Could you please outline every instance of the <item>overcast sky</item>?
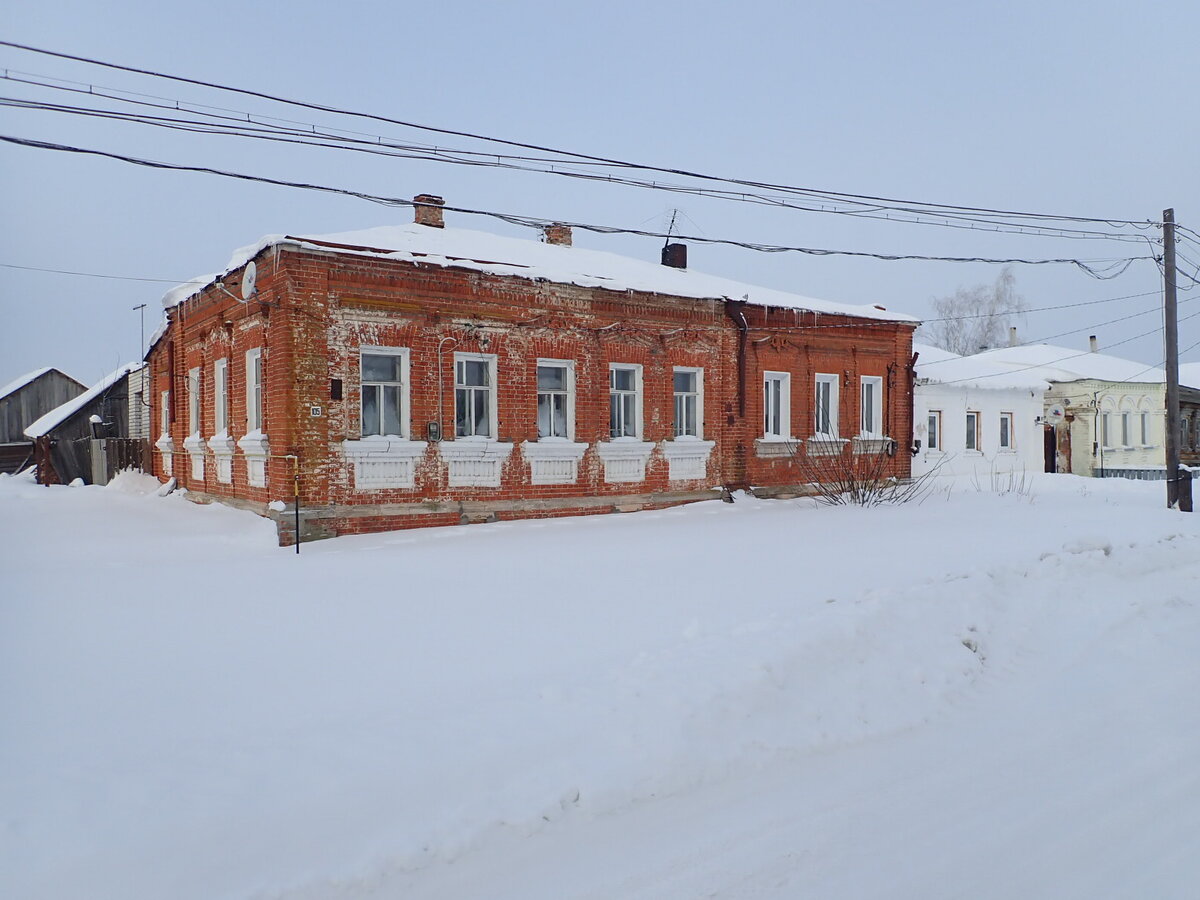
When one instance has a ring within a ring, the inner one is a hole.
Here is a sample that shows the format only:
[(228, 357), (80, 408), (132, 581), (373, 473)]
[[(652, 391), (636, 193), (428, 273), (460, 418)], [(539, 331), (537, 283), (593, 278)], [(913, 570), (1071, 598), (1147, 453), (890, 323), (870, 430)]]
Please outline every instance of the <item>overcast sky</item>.
[[(411, 122), (613, 158), (751, 180), (926, 202), (1148, 222), (1173, 206), (1179, 222), (1200, 231), (1195, 90), (1200, 3), (782, 3), (395, 3), (177, 4), (92, 1), (10, 4), (0, 39)], [(146, 304), (146, 334), (160, 321), (162, 295), (171, 283), (223, 268), (233, 250), (269, 233), (320, 234), (411, 221), (411, 211), (365, 201), (1, 143), (0, 381), (51, 364), (88, 383), (141, 352), (138, 304)], [(437, 192), (452, 206), (661, 231), (677, 209), (676, 232), (769, 244), (933, 256), (1111, 259), (1157, 253), (1150, 243), (992, 233), (809, 212), (539, 174), (458, 166), (162, 129), (8, 106), (0, 108), (0, 134), (397, 197)], [(932, 298), (997, 277), (998, 265), (882, 260), (691, 246), (690, 268), (832, 300), (871, 303), (925, 317)], [(1020, 332), (1028, 340), (1076, 330), (1052, 342), (1084, 350), (1090, 333), (1106, 348), (1161, 326), (1158, 268), (1143, 258), (1114, 280), (1098, 281), (1072, 266), (1018, 266), (1017, 288), (1032, 308), (1141, 296), (1027, 315)], [(317, 112), (0, 47), (4, 97), (125, 109), (129, 106), (22, 83), (18, 79), (106, 89), (350, 130), (389, 140), (467, 147), (465, 140)], [(661, 239), (576, 233), (576, 245), (657, 260)], [(1111, 352), (1153, 364), (1163, 359), (1160, 334), (1115, 346)], [(448, 224), (534, 238), (535, 232), (492, 220), (448, 214)], [(1200, 361), (1199, 316), (1180, 325), (1183, 361)], [(1198, 290), (1181, 295), (1181, 318), (1200, 310)], [(13, 266), (149, 279), (143, 281), (58, 274)], [(1182, 244), (1183, 256), (1200, 263), (1200, 243)], [(1155, 241), (1160, 231), (1124, 228)]]

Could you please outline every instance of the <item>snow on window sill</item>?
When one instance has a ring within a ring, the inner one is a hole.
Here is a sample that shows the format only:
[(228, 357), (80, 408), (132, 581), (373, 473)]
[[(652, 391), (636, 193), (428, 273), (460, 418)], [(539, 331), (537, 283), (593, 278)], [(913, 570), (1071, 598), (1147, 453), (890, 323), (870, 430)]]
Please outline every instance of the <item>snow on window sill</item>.
[(192, 455), (199, 455), (203, 454), (206, 448), (206, 443), (197, 431), (189, 435), (184, 439), (183, 444), (188, 453)]
[(236, 444), (229, 435), (227, 430), (222, 430), (209, 438), (207, 444), (210, 451), (216, 455), (232, 455), (236, 448)]
[(155, 445), (160, 451), (169, 453), (174, 451), (174, 440), (167, 434), (163, 434), (155, 441)]
[(236, 442), (238, 447), (248, 456), (267, 456), (269, 453), (269, 444), (267, 436), (257, 429), (246, 434)]

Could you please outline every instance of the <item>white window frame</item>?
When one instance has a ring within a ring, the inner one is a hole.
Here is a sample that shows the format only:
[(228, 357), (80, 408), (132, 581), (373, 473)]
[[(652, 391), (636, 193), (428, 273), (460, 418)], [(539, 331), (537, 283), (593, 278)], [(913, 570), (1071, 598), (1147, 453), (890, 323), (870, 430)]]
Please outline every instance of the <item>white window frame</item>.
[[(534, 382), (536, 398), (535, 405), (535, 425), (536, 427), (537, 409), (542, 393), (553, 394), (564, 394), (566, 436), (538, 436), (539, 441), (556, 441), (561, 440), (574, 441), (575, 431), (575, 411), (576, 395), (575, 364), (574, 360), (537, 358), (534, 376)], [(555, 391), (548, 391), (544, 392), (537, 387), (537, 369), (541, 367), (556, 367), (565, 369), (565, 390), (561, 392)]]
[[(498, 424), (497, 354), (456, 352), (453, 361), (454, 368), (452, 374), (454, 381), (454, 418), (455, 440), (497, 442)], [(486, 363), (488, 384), (483, 386), (463, 385), (462, 390), (469, 390), (473, 393), (485, 390), (488, 396), (487, 434), (458, 434), (459, 391), (460, 387), (458, 378), (459, 364), (467, 361), (480, 361)]]
[[(964, 442), (964, 449), (969, 452), (981, 452), (981, 413), (976, 410), (968, 410), (965, 415)], [(970, 427), (973, 420), (974, 428)]]
[(262, 432), (264, 413), (263, 356), (263, 349), (259, 347), (246, 351), (245, 358), (246, 433)]
[[(366, 425), (364, 417), (363, 388), (367, 385), (387, 385), (393, 382), (366, 382), (363, 375), (364, 371), (362, 359), (364, 355), (392, 356), (400, 359), (400, 371), (399, 396), (400, 404), (398, 424), (401, 432), (397, 437), (407, 440), (411, 436), (410, 403), (410, 348), (360, 345), (359, 350), (359, 429), (360, 438), (385, 436), (380, 432), (369, 436), (364, 433)], [(380, 390), (380, 404), (384, 393)]]
[[(944, 442), (943, 421), (943, 414), (941, 410), (928, 410), (927, 415), (927, 424), (926, 449), (932, 451), (942, 451)], [(933, 423), (932, 428), (929, 423)]]
[[(643, 400), (644, 396), (643, 381), (643, 368), (642, 364), (611, 362), (609, 366), (609, 440), (614, 441), (643, 441)], [(613, 374), (618, 371), (631, 371), (634, 376), (634, 388), (632, 392), (634, 401), (634, 410), (633, 435), (623, 434), (617, 437), (613, 433), (612, 424), (613, 400), (616, 395), (628, 396), (631, 392), (624, 390), (617, 391), (613, 385)]]
[(1123, 411), (1120, 413), (1121, 419), (1121, 434), (1122, 440), (1121, 445), (1127, 448), (1132, 446), (1133, 426), (1132, 419), (1133, 415), (1132, 411)]
[(187, 388), (188, 392), (188, 435), (199, 434), (201, 423), (201, 394), (200, 367), (193, 367), (188, 372)]
[(1110, 442), (1112, 434), (1111, 412), (1107, 411), (1102, 411), (1100, 415), (1100, 425), (1101, 429), (1100, 440), (1101, 447), (1108, 448), (1112, 446)]
[[(814, 387), (814, 417), (813, 421), (814, 437), (830, 439), (837, 439), (839, 435), (839, 378), (836, 374), (824, 373), (816, 373)], [(828, 422), (822, 422), (820, 389), (821, 385), (827, 385), (829, 390)], [(822, 424), (828, 425), (826, 429), (821, 428)]]
[[(763, 440), (790, 440), (792, 436), (791, 431), (790, 387), (791, 376), (789, 372), (773, 371), (763, 371)], [(773, 397), (778, 397), (778, 421), (772, 422)]]
[(1141, 442), (1142, 446), (1146, 447), (1150, 446), (1150, 413), (1143, 410), (1140, 414), (1140, 424)]
[(160, 395), (160, 425), (161, 427), (160, 438), (170, 438), (170, 390), (163, 390)]
[[(677, 366), (672, 368), (673, 416), (673, 435), (675, 439), (692, 440), (690, 439), (702, 440), (704, 428), (704, 369), (700, 367), (689, 367)], [(686, 402), (689, 397), (694, 405), (694, 420), (695, 426), (692, 432), (679, 432), (679, 409), (681, 400)], [(695, 376), (695, 390), (690, 392), (678, 392), (674, 386), (674, 376), (678, 374), (690, 374)]]
[(228, 426), (228, 359), (223, 357), (214, 361), (213, 368), (214, 402), (214, 434), (219, 434), (227, 432)]
[(1007, 451), (1011, 451), (1015, 450), (1015, 438), (1014, 427), (1015, 417), (1012, 412), (1001, 412), (999, 416), (998, 429), (998, 445), (1000, 450)]
[[(879, 376), (860, 376), (860, 436), (866, 438), (883, 438), (883, 378)], [(867, 421), (867, 406), (866, 399), (869, 393), (873, 395), (873, 403), (871, 413), (871, 421)]]

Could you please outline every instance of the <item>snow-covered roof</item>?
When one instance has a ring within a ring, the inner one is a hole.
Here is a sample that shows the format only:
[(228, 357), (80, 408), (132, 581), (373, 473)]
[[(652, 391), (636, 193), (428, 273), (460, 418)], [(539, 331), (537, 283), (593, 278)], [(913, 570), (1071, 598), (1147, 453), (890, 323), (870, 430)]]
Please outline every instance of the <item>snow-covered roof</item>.
[(913, 350), (919, 354), (916, 367), (917, 378), (930, 383), (953, 384), (969, 388), (997, 390), (1021, 390), (1044, 391), (1049, 388), (1047, 380), (1035, 371), (1014, 370), (978, 355), (964, 357), (933, 346), (914, 342)]
[(45, 374), (53, 370), (53, 367), (43, 367), (22, 375), (0, 388), (0, 400), (18, 390)]
[(1200, 362), (1196, 363), (1187, 363), (1179, 365), (1179, 384), (1194, 388), (1200, 389)]
[(1134, 361), (1099, 353), (1046, 344), (1033, 344), (995, 349), (977, 354), (971, 358), (997, 365), (1015, 372), (1019, 370), (1052, 382), (1070, 382), (1090, 379), (1110, 382), (1163, 383), (1166, 375), (1162, 369)]
[(94, 399), (110, 388), (130, 372), (139, 370), (143, 365), (138, 362), (130, 362), (111, 372), (85, 392), (48, 412), (36, 420), (24, 430), (24, 434), (32, 439), (44, 436)]
[(399, 259), (432, 265), (470, 269), (489, 273), (616, 290), (633, 290), (701, 299), (747, 299), (753, 304), (892, 321), (915, 322), (916, 318), (872, 305), (854, 305), (816, 299), (605, 252), (456, 228), (434, 228), (416, 223), (328, 235), (268, 235), (234, 253), (222, 274), (200, 276), (167, 292), (162, 299), (165, 309), (177, 305), (203, 287), (237, 269), (266, 248), (283, 242), (313, 249), (331, 249), (321, 244), (338, 244), (339, 253)]

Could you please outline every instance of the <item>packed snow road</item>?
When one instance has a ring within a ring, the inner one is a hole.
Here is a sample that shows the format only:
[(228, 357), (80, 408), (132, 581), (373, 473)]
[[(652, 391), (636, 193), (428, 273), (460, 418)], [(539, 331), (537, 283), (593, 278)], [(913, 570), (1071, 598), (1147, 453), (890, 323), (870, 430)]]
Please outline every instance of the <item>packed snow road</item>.
[(269, 525), (247, 514), (146, 495), (147, 483), (130, 477), (108, 488), (44, 488), (0, 477), (0, 543), (9, 590), (0, 607), (0, 895), (36, 898), (394, 898), (1193, 897), (1200, 870), (1200, 721), (1200, 522), (1162, 508), (1161, 485), (1057, 477), (1002, 496), (962, 485), (921, 505), (868, 511), (746, 499), (656, 513), (367, 536), (308, 545), (299, 559), (274, 547)]

